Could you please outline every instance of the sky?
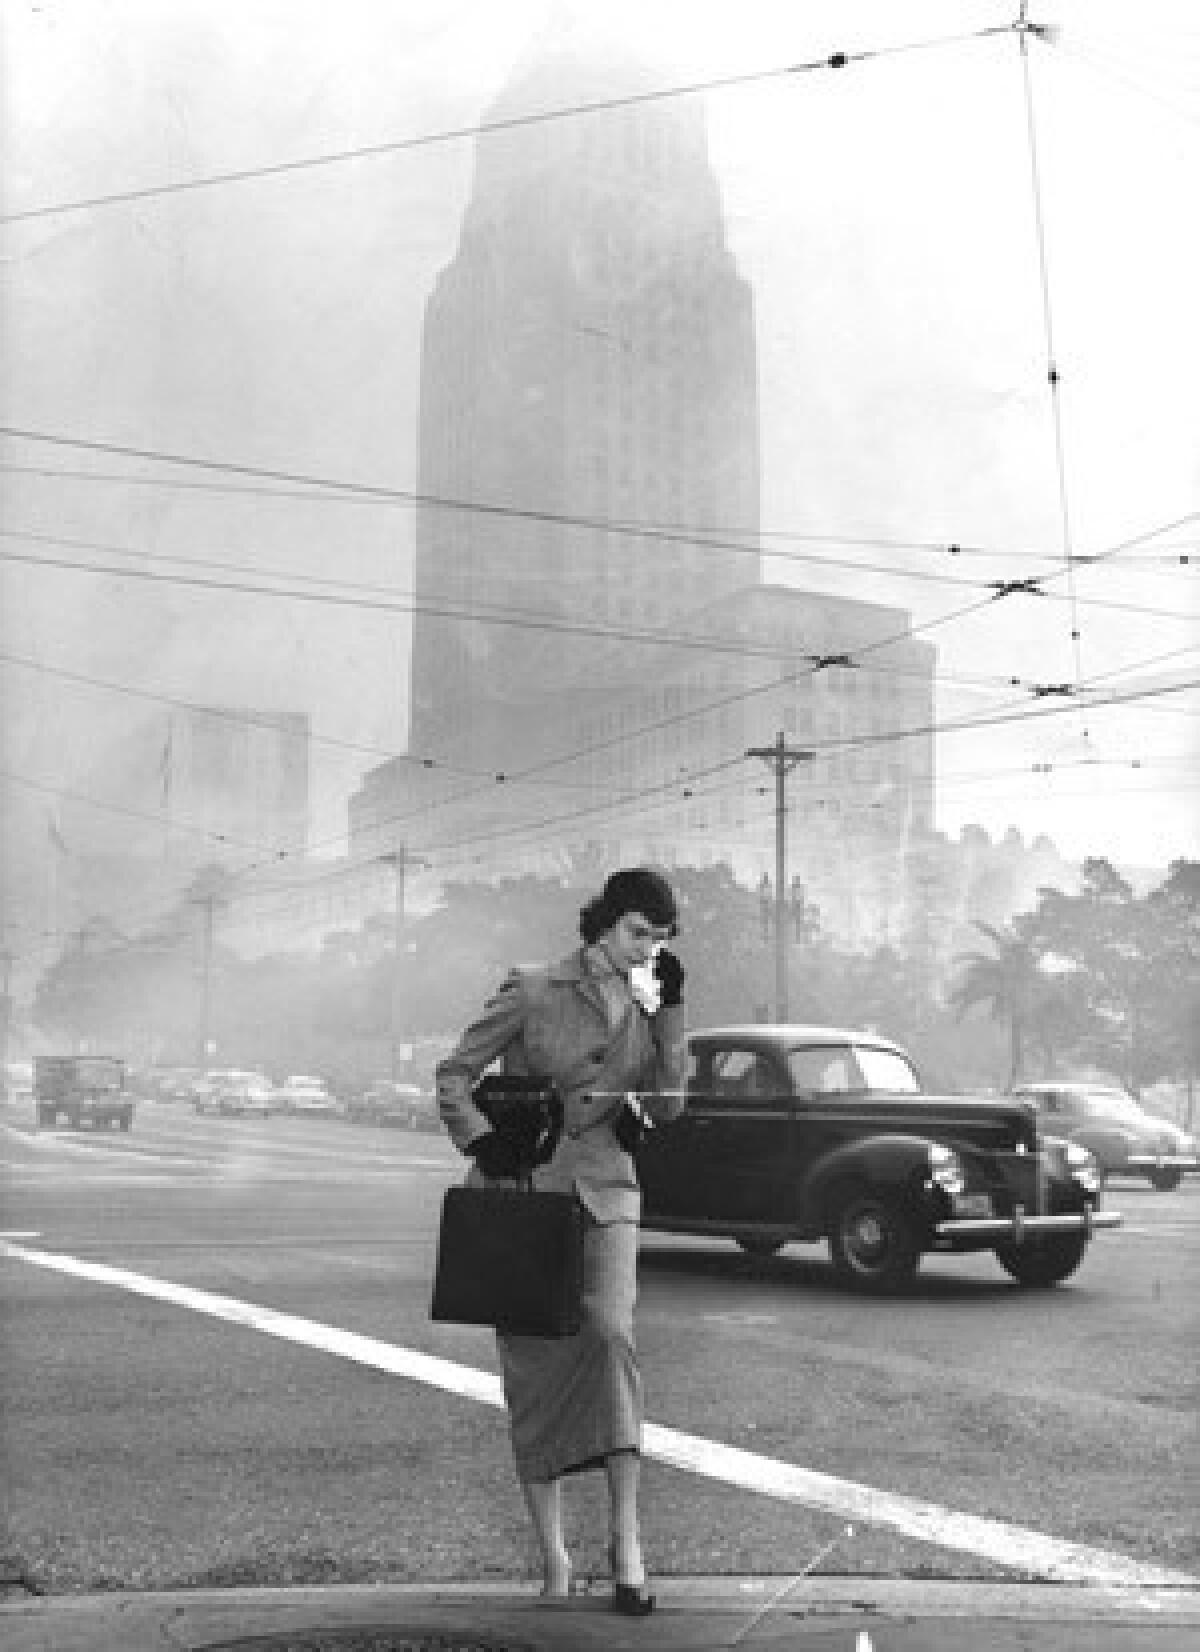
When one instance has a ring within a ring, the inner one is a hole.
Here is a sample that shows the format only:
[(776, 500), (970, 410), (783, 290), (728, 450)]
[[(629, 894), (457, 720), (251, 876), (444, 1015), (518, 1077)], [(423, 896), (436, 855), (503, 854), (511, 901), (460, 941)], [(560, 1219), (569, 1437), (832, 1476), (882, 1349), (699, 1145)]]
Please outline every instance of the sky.
[[(938, 654), (937, 826), (1050, 836), (1063, 853), (1152, 868), (1200, 851), (1200, 648), (1196, 558), (1200, 540), (1200, 20), (1187, 0), (1043, 0), (1028, 15), (1050, 31), (1018, 44), (1019, 1), (611, 2), (603, 12), (615, 36), (655, 64), (663, 89), (745, 77), (703, 96), (730, 248), (756, 299), (767, 577), (904, 607)], [(471, 186), (474, 128), (556, 6), (548, 0), (286, 0), (0, 0), (3, 168), (0, 178), (0, 423), (0, 616), (5, 922), (43, 875), (47, 815), (112, 832), (130, 790), (130, 734), (162, 724), (170, 699), (308, 712), (315, 736), (313, 842), (326, 854), (344, 849), (346, 797), (363, 771), (405, 745), (412, 515), (401, 499), (313, 497), (312, 479), (412, 490), (423, 305), (454, 247)], [(384, 599), (375, 609), (164, 583), (165, 571), (238, 582), (350, 581)], [(301, 479), (282, 496), (237, 476), (31, 439), (36, 435), (246, 467)], [(994, 587), (1034, 576), (1041, 593), (997, 595)]]

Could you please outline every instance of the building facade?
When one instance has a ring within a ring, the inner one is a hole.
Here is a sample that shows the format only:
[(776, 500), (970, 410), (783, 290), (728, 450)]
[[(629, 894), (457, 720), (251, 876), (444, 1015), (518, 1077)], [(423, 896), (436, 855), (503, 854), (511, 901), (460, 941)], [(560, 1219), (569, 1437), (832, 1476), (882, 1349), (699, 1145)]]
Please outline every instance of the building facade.
[(171, 712), (161, 762), (162, 808), (173, 859), (198, 862), (231, 858), (243, 863), (257, 851), (265, 858), (303, 858), (307, 848), (310, 763), (309, 720), (306, 714), (265, 712), (246, 708), (193, 707)]
[[(753, 294), (731, 257), (699, 99), (635, 100), (664, 79), (608, 52), (581, 53), (570, 33), (539, 45), (483, 122), (630, 95), (628, 104), (481, 137), (458, 248), (428, 300), (423, 338), (409, 756), (371, 772), (350, 804), (351, 853), (365, 857), (412, 846), (453, 876), (553, 871), (566, 856), (698, 864), (725, 860), (747, 880), (774, 874), (775, 795), (769, 773), (744, 755), (778, 735), (813, 751), (790, 779), (789, 865), (840, 932), (878, 933), (898, 900), (907, 835), (933, 825), (933, 650), (911, 638), (908, 615), (897, 609), (762, 583), (758, 390)], [(853, 662), (841, 667), (817, 663), (839, 653)]]
[[(638, 647), (627, 634), (674, 628), (685, 610), (758, 580), (759, 462), (753, 299), (728, 250), (700, 104), (678, 99), (547, 122), (478, 142), (474, 185), (457, 252), (429, 298), (423, 336), (419, 447), (410, 751), (512, 770), (542, 754), (541, 719), (528, 714), (612, 668), (614, 637), (628, 641), (625, 669), (638, 669)], [(649, 88), (644, 68), (612, 57), (582, 59), (568, 38), (545, 46), (514, 78), (485, 120)]]

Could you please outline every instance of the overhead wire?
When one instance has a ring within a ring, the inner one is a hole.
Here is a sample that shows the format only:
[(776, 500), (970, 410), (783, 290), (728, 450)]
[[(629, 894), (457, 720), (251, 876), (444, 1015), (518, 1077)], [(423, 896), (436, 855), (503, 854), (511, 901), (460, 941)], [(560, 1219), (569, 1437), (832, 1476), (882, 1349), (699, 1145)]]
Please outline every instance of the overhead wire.
[[(947, 733), (969, 732), (1006, 723), (1060, 715), (1074, 708), (1066, 704), (1030, 705), (1023, 702), (1020, 706), (955, 723), (932, 724), (892, 730), (841, 735), (811, 742), (816, 759), (833, 755), (924, 736), (932, 732)], [(747, 763), (746, 753), (739, 753), (654, 783), (631, 795), (573, 809), (551, 819), (540, 814), (536, 821), (520, 822), (500, 830), (499, 835), (526, 834), (532, 826), (545, 827), (591, 816), (603, 816), (680, 790), (710, 776)], [(0, 771), (2, 777), (40, 792), (161, 825), (162, 815), (92, 798), (68, 788), (47, 785), (7, 769)], [(1163, 685), (1095, 699), (1094, 706), (1116, 706), (1200, 688), (1200, 677), (1182, 683)], [(498, 833), (491, 830), (441, 844), (443, 848), (459, 847), (463, 842), (488, 841)], [(376, 823), (381, 829), (406, 823), (406, 816), (393, 816)], [(243, 877), (263, 868), (266, 863), (252, 863), (231, 876)], [(202, 834), (227, 843), (237, 841), (227, 834), (219, 834), (197, 828)], [(238, 846), (260, 851), (264, 846), (244, 842)], [(285, 858), (277, 851), (272, 851), (272, 862)], [(329, 843), (346, 841), (343, 834)]]
[[(1072, 560), (1070, 554), (1069, 524), (1064, 518), (1065, 537), (1065, 541), (1068, 553), (1066, 559), (1066, 571), (1069, 589), (1068, 594), (1068, 601), (1075, 601), (1075, 594), (1072, 588), (1071, 590), (1072, 582), (1071, 576), (1072, 572)], [(1081, 660), (1077, 653), (1076, 663), (1075, 684), (1077, 692), (1082, 692), (1082, 669)], [(214, 179), (210, 180), (197, 180), (193, 186), (180, 186), (183, 187), (200, 187), (204, 186), (208, 183), (222, 181), (219, 179)], [(1010, 32), (1012, 25), (1007, 25), (1000, 29), (985, 31), (987, 33), (1005, 33)], [(961, 617), (956, 615), (954, 616), (943, 616), (930, 624), (937, 624), (946, 623), (950, 618)], [(1002, 590), (997, 592), (997, 595), (1003, 595), (1016, 594), (1015, 584), (1011, 590)], [(1024, 34), (1018, 31), (1020, 41), (1022, 49), (1023, 57), (1025, 54), (1025, 41)], [(1060, 476), (1065, 480), (1065, 470), (1062, 465), (1061, 460), (1061, 442), (1060, 445)], [(1182, 619), (1190, 616), (1176, 615), (1165, 615), (1162, 617), (1178, 618)], [(577, 754), (573, 754), (570, 758), (563, 759), (562, 761), (574, 761), (578, 760)], [(960, 611), (964, 613), (975, 611), (976, 606), (983, 606), (983, 604), (978, 605), (973, 605), (972, 608)], [(614, 531), (626, 532), (630, 531), (628, 528), (618, 527)], [(1053, 368), (1053, 351), (1051, 346), (1050, 352), (1051, 364)], [(1044, 709), (1058, 711), (1066, 708), (1058, 707)], [(761, 553), (765, 555), (775, 555), (775, 552), (768, 551)], [(962, 38), (977, 38), (979, 35), (963, 36)], [(1026, 7), (1022, 5), (1022, 17), (1024, 17)], [(854, 655), (860, 654), (861, 650), (855, 648)], [(1175, 692), (1174, 687), (1163, 692)], [(1065, 511), (1065, 492), (1063, 497), (1064, 513)], [(889, 573), (895, 573), (895, 569), (888, 569)], [(1033, 593), (1031, 590), (1031, 594), (1049, 594), (1043, 592)], [(1073, 630), (1077, 630), (1077, 625), (1073, 622)], [(1030, 117), (1032, 120), (1032, 110), (1030, 107)], [(778, 686), (774, 683), (766, 687)], [(906, 637), (913, 634), (914, 633), (906, 633)], [(1129, 696), (1130, 700), (1137, 696)], [(86, 205), (90, 203), (79, 203), (82, 205)], [(995, 598), (988, 598), (989, 602)], [(1092, 559), (1079, 559), (1081, 561)], [(231, 179), (227, 181), (238, 181)], [(559, 113), (566, 113), (566, 110)], [(472, 129), (473, 133), (477, 129)], [(1027, 712), (1029, 707), (1025, 707)], [(939, 44), (935, 42), (931, 44)]]
[[(848, 559), (803, 556), (772, 548), (775, 543), (844, 546), (944, 558), (1011, 562), (1028, 561), (1052, 565), (1061, 553), (1006, 545), (989, 546), (960, 539), (904, 539), (893, 536), (832, 531), (810, 531), (762, 526), (752, 530), (729, 526), (684, 528), (672, 523), (564, 516), (564, 525), (634, 536), (677, 534), (692, 548), (711, 548), (778, 561), (792, 561), (865, 571), (898, 572), (891, 563), (883, 570)], [(28, 476), (41, 480), (168, 490), (363, 507), (376, 505), (410, 509), (422, 506), (468, 511), (476, 507), (470, 499), (447, 499), (415, 489), (394, 491), (396, 496), (376, 499), (342, 491), (339, 482), (314, 479), (310, 486), (261, 485), (109, 471), (103, 472), (26, 464), (0, 459), (0, 473)], [(1165, 571), (1188, 562), (1188, 553), (1200, 549), (1200, 539), (1165, 547), (1131, 563), (1141, 574), (1151, 561), (1161, 561)], [(1112, 548), (1102, 553), (1076, 552), (1076, 566), (1083, 569), (1110, 565)], [(1200, 511), (1137, 538), (1130, 547), (1200, 518)]]
[[(777, 674), (762, 683), (745, 688), (630, 731), (622, 731), (609, 738), (500, 776), (492, 775), (486, 783), (387, 817), (380, 825), (390, 827), (411, 824), (415, 819), (438, 810), (457, 807), (494, 790), (497, 780), (506, 785), (520, 783), (558, 767), (576, 763), (587, 757), (677, 724), (779, 690), (782, 685)], [(895, 740), (963, 731), (1038, 715), (1038, 709), (1021, 700), (990, 714), (979, 714), (957, 722), (935, 720), (918, 728), (852, 734), (823, 743), (821, 751), (834, 752)], [(1092, 705), (1126, 704), (1186, 690), (1197, 683), (1163, 685), (1119, 697), (1090, 701)], [(309, 844), (309, 852), (346, 842), (345, 832)], [(278, 850), (263, 848), (272, 861), (283, 858)], [(790, 676), (816, 675), (814, 667), (805, 672), (796, 671)], [(1061, 705), (1046, 709), (1060, 712), (1068, 708)], [(254, 862), (245, 871), (257, 870)]]
[[(154, 572), (146, 568), (129, 568), (0, 550), (0, 560), (115, 577), (136, 577), (167, 584), (237, 590), (249, 595), (304, 596), (286, 581), (326, 589), (330, 603), (339, 601), (339, 593), (377, 595), (381, 610), (430, 614), (450, 619), (487, 621), (492, 616), (518, 616), (530, 611), (476, 602), (466, 608), (449, 608), (428, 598), (406, 597), (394, 586), (362, 583), (265, 567), (260, 563), (233, 562), (147, 550), (21, 527), (0, 527), (0, 538), (19, 540), (176, 567), (242, 574), (279, 582), (268, 587), (249, 582), (230, 584)], [(805, 553), (789, 553), (785, 559), (843, 572), (881, 574), (893, 579), (930, 583), (968, 590), (995, 590), (1002, 582), (876, 565), (843, 558), (818, 557)], [(573, 629), (607, 636), (617, 640), (670, 640), (679, 633), (639, 632), (611, 625), (602, 627), (541, 612), (530, 617), (539, 628)], [(1191, 621), (1192, 615), (1111, 598), (1074, 596), (1073, 605)], [(580, 524), (622, 537), (660, 537), (662, 531), (582, 518)], [(704, 646), (744, 653), (779, 652), (769, 644), (718, 644), (705, 637)], [(688, 541), (696, 548), (760, 554), (747, 547), (697, 539)], [(1036, 579), (1019, 583), (1051, 600), (1065, 600), (1059, 593), (1041, 588), (1034, 590)], [(846, 600), (828, 592), (830, 600)]]
[[(297, 882), (238, 890), (232, 888), (238, 878), (262, 867), (247, 868), (230, 876), (232, 898), (240, 904), (274, 898), (291, 889), (310, 897), (319, 885), (327, 883), (344, 883), (347, 878), (361, 879), (370, 862), (338, 862), (322, 872), (311, 869)], [(659, 794), (650, 805), (656, 813), (667, 807), (678, 809), (685, 801), (690, 806), (693, 800), (703, 802), (730, 790), (727, 780), (722, 787), (697, 788), (698, 777), (736, 769), (743, 759), (735, 758), (688, 774), (689, 788), (671, 796), (671, 788), (682, 784), (677, 776), (653, 789)], [(448, 866), (466, 864), (478, 859), (463, 852), (481, 840), (489, 845), (488, 864), (503, 858), (502, 850), (493, 852), (494, 833), (489, 832), (422, 850), (423, 857), (436, 856), (436, 860), (426, 860), (444, 875)], [(804, 810), (835, 805), (840, 819), (867, 818), (873, 805), (851, 796), (847, 801), (840, 793), (836, 799), (809, 797), (801, 800)], [(1148, 759), (1129, 761), (1086, 758), (1045, 766), (1057, 769), (1088, 768), (1122, 769), (1147, 768), (1151, 762), (1170, 765), (1171, 759)], [(546, 831), (552, 831), (556, 822), (547, 822), (540, 819), (515, 827), (509, 835), (520, 836), (525, 845), (537, 839)], [(597, 811), (602, 821), (610, 823), (638, 799), (610, 799)], [(1138, 786), (1137, 795), (1147, 795), (1193, 789), (1200, 781), (1191, 781), (1185, 784), (1170, 786)], [(1011, 772), (1038, 774), (1045, 772), (1037, 764), (1024, 766)], [(162, 907), (157, 905), (148, 910), (147, 917), (162, 917)], [(277, 904), (265, 916), (277, 915), (289, 908)], [(752, 828), (756, 817), (747, 811), (744, 827)], [(769, 789), (762, 783), (752, 789), (763, 796)], [(878, 783), (861, 782), (873, 792), (878, 792)], [(767, 820), (775, 811), (763, 809), (761, 820)], [(885, 858), (894, 858), (895, 850), (880, 851)], [(969, 777), (974, 781), (990, 777), (985, 773)], [(1026, 791), (1015, 795), (1025, 799), (1036, 794)], [(1106, 782), (1105, 793), (1112, 793), (1111, 784)], [(1070, 794), (1074, 796), (1093, 795), (1086, 792)], [(123, 914), (123, 922), (136, 921)], [(726, 827), (726, 837), (731, 837), (731, 828)], [(647, 824), (645, 830), (657, 829)], [(523, 851), (514, 850), (519, 858)], [(574, 811), (576, 817), (585, 811)], [(744, 794), (744, 782), (739, 789)]]
[[(1028, 21), (1028, 0), (1020, 0), (1020, 16), (1016, 34), (1019, 50), (1023, 84), (1034, 224), (1046, 361), (1046, 374), (1051, 406), (1061, 532), (1061, 550), (1070, 610), (1070, 631), (1075, 684), (1078, 689), (1083, 677), (1081, 639), (1078, 616), (1060, 385), (1060, 373), (1056, 354), (1048, 253), (1038, 149), (1037, 129), (1029, 54), (1029, 36), (1038, 32)], [(1086, 723), (1082, 733), (1087, 737)]]
[[(1077, 708), (1070, 702), (1055, 702), (1030, 705), (1023, 701), (1009, 708), (957, 721), (935, 722), (907, 728), (842, 736), (809, 742), (818, 756), (891, 744), (913, 738), (971, 732), (1016, 721), (1036, 720), (1075, 712)], [(1180, 684), (1162, 685), (1118, 696), (1098, 697), (1089, 702), (1093, 708), (1130, 704), (1149, 698), (1190, 691), (1200, 687), (1200, 677)], [(386, 816), (374, 824), (382, 831), (409, 824), (427, 809), (419, 809)], [(644, 795), (658, 794), (665, 786), (679, 786), (678, 776), (652, 787)], [(491, 834), (485, 831), (476, 833), (469, 841), (487, 840)], [(717, 766), (721, 768), (744, 760), (744, 754)], [(508, 830), (529, 831), (535, 821)], [(695, 771), (696, 778), (712, 771), (708, 767)], [(558, 822), (566, 817), (554, 817)]]
[[(723, 530), (596, 516), (494, 500), (467, 499), (428, 490), (331, 477), (191, 454), (114, 443), (14, 425), (0, 424), (0, 435), (15, 440), (91, 451), (159, 464), (237, 476), (314, 491), (311, 497), (380, 502), (596, 532), (692, 549), (707, 549), (747, 556), (904, 577), (935, 577), (947, 583), (968, 585), (972, 582), (947, 575), (935, 576), (847, 559), (819, 557), (811, 552), (766, 550), (760, 540), (773, 536), (792, 541), (849, 543), (870, 547), (940, 550), (953, 557), (963, 553), (959, 541), (902, 541), (829, 535), (803, 535), (791, 530)], [(1200, 511), (1192, 511), (1107, 549), (1073, 560), (1089, 567), (1108, 562), (1122, 552), (1200, 518)], [(968, 546), (971, 554), (1008, 559), (1014, 554), (1003, 548), (994, 552), (984, 547)]]
[(754, 85), (912, 53), (968, 43), (1011, 32), (1011, 23), (888, 46), (836, 52), (815, 58), (566, 105), (547, 110), (529, 111), (401, 138), (350, 147), (318, 155), (239, 168), (192, 178), (124, 189), (0, 213), (0, 225), (137, 202), (342, 165), (351, 162), (510, 132), (543, 124)]

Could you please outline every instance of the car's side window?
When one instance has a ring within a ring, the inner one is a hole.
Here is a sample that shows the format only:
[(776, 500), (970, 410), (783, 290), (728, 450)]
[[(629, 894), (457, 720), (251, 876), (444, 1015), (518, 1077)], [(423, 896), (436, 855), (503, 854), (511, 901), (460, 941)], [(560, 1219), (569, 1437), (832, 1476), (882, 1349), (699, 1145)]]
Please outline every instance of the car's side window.
[(768, 1062), (756, 1051), (743, 1048), (733, 1047), (715, 1051), (713, 1055), (712, 1074), (712, 1094), (719, 1100), (751, 1105), (778, 1095), (780, 1086), (773, 1076)]
[(846, 1094), (862, 1085), (862, 1080), (851, 1049), (839, 1046), (823, 1046), (804, 1049), (796, 1049), (789, 1052), (788, 1061), (794, 1092), (802, 1096), (825, 1096)]

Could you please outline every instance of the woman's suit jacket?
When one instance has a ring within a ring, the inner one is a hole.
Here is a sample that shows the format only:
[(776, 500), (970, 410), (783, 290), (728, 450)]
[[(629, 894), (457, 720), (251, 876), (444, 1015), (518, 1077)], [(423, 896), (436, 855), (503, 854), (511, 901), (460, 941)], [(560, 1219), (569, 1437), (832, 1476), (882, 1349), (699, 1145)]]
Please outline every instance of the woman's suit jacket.
[[(492, 1126), (471, 1100), (471, 1087), (498, 1057), (505, 1072), (552, 1080), (563, 1096), (565, 1117), (562, 1137), (551, 1160), (533, 1173), (536, 1188), (575, 1192), (597, 1222), (638, 1221), (642, 1200), (632, 1158), (617, 1142), (611, 1125), (622, 1105), (617, 1092), (637, 1090), (655, 1122), (672, 1120), (682, 1112), (686, 1060), (683, 1006), (661, 1008), (651, 1016), (633, 1003), (615, 1029), (610, 1029), (601, 992), (586, 968), (583, 947), (557, 964), (538, 969), (514, 969), (436, 1071), (439, 1110), (454, 1144), (463, 1152)], [(468, 1180), (483, 1179), (475, 1169)], [(591, 1100), (589, 1092), (608, 1092)]]

